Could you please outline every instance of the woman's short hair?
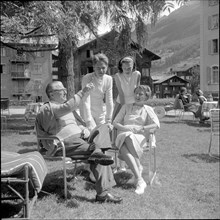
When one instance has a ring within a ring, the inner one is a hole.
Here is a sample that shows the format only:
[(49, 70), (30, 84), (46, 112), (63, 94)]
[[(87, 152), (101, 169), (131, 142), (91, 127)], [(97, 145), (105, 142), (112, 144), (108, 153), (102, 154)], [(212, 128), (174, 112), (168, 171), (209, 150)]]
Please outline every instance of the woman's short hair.
[(143, 90), (149, 100), (150, 96), (151, 98), (151, 88), (147, 85), (141, 85), (137, 86), (134, 90), (134, 92), (138, 89), (142, 90), (142, 92)]
[(136, 69), (136, 65), (133, 57), (129, 56), (127, 56), (122, 58), (121, 58), (118, 63), (118, 69), (120, 73), (123, 73), (122, 64), (124, 63), (128, 63), (133, 62), (133, 67), (132, 71), (135, 71)]
[(103, 53), (99, 53), (95, 55), (94, 55), (92, 59), (93, 65), (97, 64), (100, 60), (101, 61), (103, 62), (108, 66), (109, 61), (108, 57), (104, 54)]

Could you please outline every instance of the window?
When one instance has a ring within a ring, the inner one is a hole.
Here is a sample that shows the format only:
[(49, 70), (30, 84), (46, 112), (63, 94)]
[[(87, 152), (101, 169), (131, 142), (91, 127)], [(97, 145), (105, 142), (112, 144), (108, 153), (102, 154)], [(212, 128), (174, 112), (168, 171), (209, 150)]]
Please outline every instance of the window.
[(35, 63), (33, 66), (33, 73), (36, 75), (41, 75), (42, 73), (42, 64), (40, 63)]
[(87, 50), (86, 53), (86, 57), (89, 58), (93, 56), (93, 51), (91, 50)]
[(41, 51), (36, 51), (38, 52), (34, 52), (34, 55), (37, 57), (43, 57), (43, 52)]
[(12, 64), (11, 67), (11, 76), (14, 77), (24, 77), (24, 72), (27, 67), (27, 66), (26, 64), (18, 63), (14, 63), (16, 64)]
[(219, 67), (216, 65), (215, 65), (211, 67), (207, 67), (207, 83), (210, 84), (219, 84)]
[(217, 84), (219, 83), (219, 73), (218, 66), (213, 66), (212, 69), (212, 83)]
[(208, 3), (209, 6), (212, 6), (217, 5), (219, 0), (209, 0)]
[(219, 50), (218, 39), (211, 39), (213, 40), (209, 40), (208, 44), (208, 48), (209, 54), (218, 54)]
[(217, 14), (215, 15), (209, 16), (208, 19), (208, 29), (210, 30), (214, 29), (218, 29), (219, 27), (219, 14)]
[(87, 73), (91, 73), (94, 72), (93, 67), (87, 67)]
[(1, 48), (1, 54), (2, 58), (4, 56), (6, 56), (6, 49), (2, 47)]
[(6, 74), (7, 74), (6, 68), (6, 64), (1, 64), (1, 73)]
[(149, 72), (148, 68), (142, 68), (142, 76), (149, 76)]

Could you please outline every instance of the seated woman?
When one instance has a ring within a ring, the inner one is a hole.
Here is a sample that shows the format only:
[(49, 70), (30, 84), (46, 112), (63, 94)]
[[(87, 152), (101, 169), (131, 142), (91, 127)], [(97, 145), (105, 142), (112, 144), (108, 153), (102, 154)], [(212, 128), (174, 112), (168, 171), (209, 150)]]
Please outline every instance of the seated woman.
[(185, 111), (189, 111), (195, 114), (198, 109), (198, 107), (194, 104), (191, 103), (189, 97), (189, 95), (187, 93), (187, 89), (185, 87), (181, 87), (178, 98), (179, 99), (182, 101), (184, 108)]
[(202, 105), (204, 101), (208, 101), (207, 100), (204, 96), (202, 91), (199, 89), (200, 90), (196, 91), (196, 95), (198, 96), (198, 101), (200, 105), (196, 113), (195, 112), (195, 117), (198, 118), (200, 118), (200, 123), (204, 123), (205, 120), (209, 119), (208, 117), (204, 117), (202, 114)]
[(146, 187), (146, 183), (142, 177), (143, 168), (140, 162), (140, 159), (143, 153), (143, 147), (145, 147), (147, 143), (150, 129), (159, 128), (160, 124), (157, 116), (152, 108), (152, 107), (146, 105), (146, 100), (150, 98), (151, 94), (151, 90), (149, 86), (141, 85), (136, 87), (134, 91), (135, 99), (135, 103), (123, 105), (118, 114), (113, 122), (114, 127), (118, 130), (118, 135), (116, 139), (116, 145), (119, 150), (119, 158), (125, 161), (132, 171), (137, 181), (137, 184), (135, 192), (138, 194), (143, 194)]

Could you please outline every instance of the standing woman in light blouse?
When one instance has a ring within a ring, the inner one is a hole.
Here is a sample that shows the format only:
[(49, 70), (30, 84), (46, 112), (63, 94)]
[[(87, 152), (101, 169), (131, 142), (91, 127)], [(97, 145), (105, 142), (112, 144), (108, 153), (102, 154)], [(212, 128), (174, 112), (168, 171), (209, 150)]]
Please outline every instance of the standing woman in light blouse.
[(81, 110), (80, 112), (82, 117), (85, 121), (88, 129), (91, 131), (97, 126), (102, 124), (106, 124), (110, 125), (112, 117), (113, 109), (113, 100), (112, 89), (113, 81), (111, 76), (107, 75), (108, 65), (108, 57), (104, 54), (100, 53), (93, 56), (93, 64), (94, 72), (86, 74), (82, 79), (82, 90), (86, 86), (88, 82), (92, 82), (95, 86), (89, 95), (86, 96), (82, 101), (81, 106)]
[(135, 102), (134, 93), (134, 89), (138, 86), (140, 85), (141, 74), (140, 72), (136, 70), (136, 65), (134, 61), (134, 57), (126, 56), (120, 60), (118, 64), (118, 68), (119, 72), (115, 74), (115, 81), (118, 92), (118, 97), (117, 97), (113, 113), (112, 119), (113, 121), (117, 114), (120, 110), (122, 105), (127, 104), (131, 104)]

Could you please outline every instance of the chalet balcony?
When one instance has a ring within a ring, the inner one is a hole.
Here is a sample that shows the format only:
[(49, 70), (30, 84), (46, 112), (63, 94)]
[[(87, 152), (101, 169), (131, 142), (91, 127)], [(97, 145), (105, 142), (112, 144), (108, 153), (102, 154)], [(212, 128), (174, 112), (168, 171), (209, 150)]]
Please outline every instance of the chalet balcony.
[(171, 94), (171, 91), (170, 90), (166, 90), (165, 89), (164, 94)]
[(13, 96), (18, 96), (27, 95), (31, 95), (31, 93), (29, 92), (27, 92), (23, 89), (16, 89), (12, 92)]
[(180, 82), (169, 82), (168, 85), (171, 86), (185, 86), (185, 84)]
[(26, 74), (23, 72), (11, 72), (11, 79), (17, 80), (21, 79), (22, 80), (29, 80), (31, 78), (30, 75), (31, 74)]

